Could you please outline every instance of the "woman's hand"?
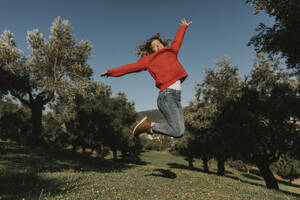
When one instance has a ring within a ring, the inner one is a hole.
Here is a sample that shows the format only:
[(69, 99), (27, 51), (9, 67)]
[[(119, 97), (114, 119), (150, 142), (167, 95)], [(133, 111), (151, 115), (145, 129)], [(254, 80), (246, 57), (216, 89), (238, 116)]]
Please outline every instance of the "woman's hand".
[(101, 76), (105, 76), (108, 77), (109, 76), (106, 70), (105, 72), (101, 73)]
[(193, 21), (188, 22), (187, 23), (185, 18), (184, 17), (181, 21), (181, 24), (179, 25), (185, 25), (189, 26), (192, 22)]

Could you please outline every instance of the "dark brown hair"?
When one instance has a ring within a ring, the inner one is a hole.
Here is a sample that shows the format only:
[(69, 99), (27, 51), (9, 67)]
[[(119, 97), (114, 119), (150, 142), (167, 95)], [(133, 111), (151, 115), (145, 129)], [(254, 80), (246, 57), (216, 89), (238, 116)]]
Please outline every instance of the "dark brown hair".
[(153, 53), (153, 51), (151, 45), (152, 41), (157, 39), (158, 40), (165, 46), (163, 47), (167, 47), (168, 46), (170, 41), (171, 41), (170, 39), (166, 40), (161, 39), (160, 34), (161, 33), (158, 33), (156, 34), (152, 37), (148, 39), (142, 44), (141, 44), (137, 47), (136, 54), (137, 56), (141, 56), (141, 57), (149, 55)]

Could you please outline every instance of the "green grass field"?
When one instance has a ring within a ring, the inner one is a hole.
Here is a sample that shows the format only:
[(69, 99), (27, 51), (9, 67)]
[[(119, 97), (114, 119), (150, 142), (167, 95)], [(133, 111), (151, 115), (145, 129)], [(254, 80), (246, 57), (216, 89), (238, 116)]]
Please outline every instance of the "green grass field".
[(194, 171), (187, 168), (187, 162), (181, 157), (175, 156), (168, 153), (156, 152), (146, 152), (142, 154), (140, 162), (132, 163), (116, 162), (112, 161), (110, 155), (104, 160), (91, 157), (88, 154), (74, 153), (67, 151), (56, 150), (33, 149), (18, 146), (12, 143), (0, 142), (0, 199), (26, 200), (29, 199), (67, 199), (71, 200), (80, 199), (86, 200), (101, 199), (128, 199), (132, 200), (143, 199), (219, 199), (239, 199), (243, 200), (248, 199), (258, 200), (265, 199), (275, 200), (284, 199), (289, 200), (296, 199), (300, 199), (300, 186), (294, 183), (291, 185), (285, 182), (281, 182), (279, 186), (281, 191), (274, 191), (266, 189), (262, 178), (253, 174), (241, 173), (227, 167), (227, 174), (223, 177), (217, 176), (214, 162), (210, 163), (210, 174), (202, 172), (201, 162), (196, 159)]

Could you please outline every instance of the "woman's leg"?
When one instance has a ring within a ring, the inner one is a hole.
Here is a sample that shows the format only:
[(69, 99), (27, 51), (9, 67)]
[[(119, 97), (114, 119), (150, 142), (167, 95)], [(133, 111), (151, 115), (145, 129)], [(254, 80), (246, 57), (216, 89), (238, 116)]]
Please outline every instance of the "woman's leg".
[(157, 133), (161, 134), (178, 138), (183, 136), (185, 128), (183, 115), (181, 103), (181, 91), (176, 90), (167, 88), (161, 92), (160, 92), (157, 100), (157, 104), (159, 109), (167, 120), (167, 123), (153, 123), (152, 128), (153, 133)]

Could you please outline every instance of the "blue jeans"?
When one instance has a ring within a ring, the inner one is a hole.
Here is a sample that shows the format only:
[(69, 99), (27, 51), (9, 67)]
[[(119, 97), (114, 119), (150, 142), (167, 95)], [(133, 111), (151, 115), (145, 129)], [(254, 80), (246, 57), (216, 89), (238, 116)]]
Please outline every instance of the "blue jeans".
[(152, 130), (155, 133), (161, 134), (177, 138), (179, 138), (183, 136), (185, 129), (183, 113), (181, 103), (181, 91), (168, 88), (160, 92), (157, 100), (157, 104), (159, 109), (167, 121), (166, 123), (153, 123)]

